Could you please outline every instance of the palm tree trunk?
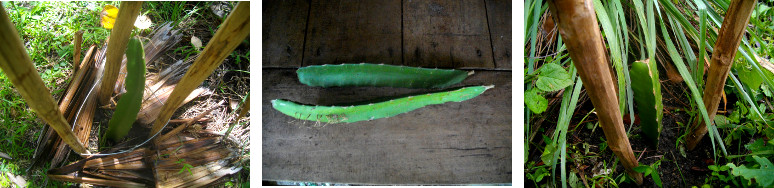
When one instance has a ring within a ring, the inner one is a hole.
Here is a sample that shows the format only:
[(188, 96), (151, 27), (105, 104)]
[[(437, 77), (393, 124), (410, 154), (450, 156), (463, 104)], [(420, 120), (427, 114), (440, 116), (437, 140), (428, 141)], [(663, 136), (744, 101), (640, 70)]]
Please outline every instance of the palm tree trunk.
[(134, 27), (134, 23), (140, 11), (143, 2), (122, 2), (120, 6), (120, 10), (116, 19), (115, 27), (111, 30), (110, 38), (108, 44), (107, 54), (101, 86), (98, 95), (99, 105), (103, 105), (107, 104), (112, 96), (123, 58), (125, 50), (126, 50), (131, 32)]
[[(738, 47), (748, 23), (752, 11), (757, 0), (732, 0), (718, 35), (718, 39), (713, 52), (707, 77), (706, 88), (704, 91), (703, 101), (707, 109), (709, 120), (713, 120), (722, 95), (725, 82), (728, 77), (729, 72)], [(693, 130), (687, 139), (687, 148), (690, 150), (694, 149), (708, 131), (705, 123), (701, 118), (697, 118), (697, 123), (693, 124), (691, 130)]]
[(181, 105), (185, 98), (209, 76), (223, 61), (249, 34), (249, 26), (250, 2), (239, 2), (234, 10), (229, 15), (199, 56), (194, 62), (172, 92), (169, 98), (161, 109), (161, 112), (154, 122), (149, 136), (152, 136), (161, 131), (164, 126), (169, 120), (177, 108)]
[(598, 114), (600, 123), (610, 148), (621, 161), (628, 175), (635, 180), (638, 185), (642, 184), (643, 179), (642, 174), (632, 170), (639, 165), (633, 154), (633, 152), (624, 128), (617, 100), (616, 90), (606, 52), (592, 2), (581, 0), (549, 0), (549, 7), (551, 12), (556, 14), (555, 18), (559, 26), (559, 31), (565, 42), (571, 58), (578, 71), (590, 98)]

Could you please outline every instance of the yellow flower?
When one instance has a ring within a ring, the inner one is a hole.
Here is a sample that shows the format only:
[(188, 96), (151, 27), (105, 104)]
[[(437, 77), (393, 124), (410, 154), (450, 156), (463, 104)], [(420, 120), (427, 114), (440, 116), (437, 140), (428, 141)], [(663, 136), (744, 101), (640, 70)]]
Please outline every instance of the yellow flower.
[(104, 28), (108, 29), (112, 29), (115, 23), (118, 13), (119, 9), (116, 7), (112, 5), (106, 5), (101, 13), (101, 23)]

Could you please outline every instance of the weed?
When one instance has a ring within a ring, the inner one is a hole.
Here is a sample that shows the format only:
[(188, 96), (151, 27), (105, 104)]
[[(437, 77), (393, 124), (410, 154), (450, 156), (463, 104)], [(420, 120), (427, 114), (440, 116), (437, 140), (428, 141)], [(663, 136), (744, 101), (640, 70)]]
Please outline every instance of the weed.
[[(712, 170), (711, 176), (709, 178), (705, 179), (705, 184), (717, 185), (724, 184), (729, 187), (728, 183), (734, 179), (734, 177), (728, 175), (730, 167), (727, 165), (710, 165), (709, 164), (708, 169)], [(741, 186), (737, 184), (736, 186)]]
[(661, 160), (660, 160), (650, 165), (641, 165), (633, 169), (636, 171), (642, 173), (646, 176), (650, 175), (654, 183), (659, 187), (663, 187), (660, 177), (657, 170), (659, 165), (661, 164)]
[(540, 187), (539, 185), (545, 177), (549, 177), (550, 176), (550, 172), (546, 167), (546, 165), (535, 166), (535, 162), (533, 161), (526, 165), (530, 168), (525, 172), (525, 174), (529, 180), (532, 180), (535, 185), (535, 187)]
[(192, 171), (190, 170), (194, 167), (193, 166), (187, 163), (185, 163), (185, 159), (179, 159), (179, 160), (175, 162), (178, 164), (182, 164), (183, 166), (178, 173), (179, 174), (185, 171), (186, 171), (192, 175), (193, 175)]

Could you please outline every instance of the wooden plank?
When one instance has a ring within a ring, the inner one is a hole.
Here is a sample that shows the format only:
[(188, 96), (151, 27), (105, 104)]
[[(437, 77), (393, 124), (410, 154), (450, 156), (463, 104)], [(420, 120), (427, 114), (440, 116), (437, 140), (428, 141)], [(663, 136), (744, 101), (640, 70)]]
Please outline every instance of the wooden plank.
[(491, 36), (495, 67), (500, 70), (512, 70), (511, 49), (512, 42), (511, 39), (512, 35), (511, 18), (512, 2), (509, 0), (485, 0), (487, 11), (488, 25), (490, 30)]
[(439, 90), (380, 87), (349, 87), (326, 88), (305, 86), (298, 82), (294, 69), (263, 69), (262, 107), (263, 111), (262, 168), (264, 180), (279, 180), (377, 184), (457, 184), (480, 183), (511, 183), (512, 173), (511, 164), (512, 160), (511, 109), (512, 75), (510, 71), (479, 71), (455, 87), (495, 84), (494, 88), (473, 99), (429, 106), (393, 117), (357, 123), (327, 125), (323, 127), (314, 127), (314, 122), (296, 120), (273, 109), (270, 101), (274, 99), (285, 99), (307, 104), (329, 105), (358, 102), (412, 94), (422, 94)]
[(297, 67), (301, 65), (302, 59), (302, 55), (310, 4), (309, 0), (283, 0), (281, 1), (263, 1), (262, 19), (263, 29), (263, 38), (262, 42), (263, 52), (263, 65), (269, 67)]
[(483, 0), (447, 1), (436, 0), (428, 1), (416, 1), (408, 0), (403, 2), (404, 46), (404, 64), (411, 66), (446, 68), (459, 68), (463, 67), (474, 68), (495, 68), (492, 56), (492, 48), (487, 21), (485, 5)]
[(303, 62), (304, 65), (333, 64), (346, 63), (358, 63), (365, 62), (391, 64), (402, 64), (401, 39), (401, 0), (377, 1), (327, 0), (313, 0), (312, 5)]

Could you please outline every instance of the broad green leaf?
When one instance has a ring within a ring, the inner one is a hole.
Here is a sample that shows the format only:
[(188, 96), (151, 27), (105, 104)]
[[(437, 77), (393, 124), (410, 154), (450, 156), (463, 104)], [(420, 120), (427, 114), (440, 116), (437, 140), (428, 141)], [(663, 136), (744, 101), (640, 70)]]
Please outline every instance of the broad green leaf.
[(752, 152), (756, 152), (770, 150), (774, 151), (774, 146), (773, 146), (769, 144), (767, 145), (765, 140), (763, 139), (758, 139), (753, 142), (754, 143), (746, 144), (744, 147), (748, 150)]
[(639, 115), (641, 122), (640, 126), (647, 141), (651, 146), (657, 147), (660, 133), (662, 129), (661, 120), (663, 115), (662, 113), (663, 107), (660, 89), (660, 84), (657, 72), (652, 72), (655, 68), (655, 62), (650, 60), (645, 60), (643, 61), (638, 61), (633, 63), (631, 68), (632, 86), (635, 98), (634, 98), (639, 110)]
[[(729, 74), (729, 77), (735, 85), (737, 89), (737, 90), (741, 96), (748, 104), (752, 110), (750, 111), (755, 112), (748, 115), (748, 118), (752, 119), (759, 118), (759, 120), (765, 121), (766, 120), (762, 115), (761, 111), (764, 111), (757, 108), (756, 107), (754, 101), (753, 101), (748, 93), (743, 89), (742, 90), (742, 85), (738, 80), (733, 74)], [(738, 100), (737, 103), (739, 102)]]
[(719, 171), (719, 167), (718, 169), (717, 165), (709, 165), (708, 168), (709, 169), (713, 171)]
[(551, 166), (553, 165), (553, 161), (552, 159), (554, 154), (556, 150), (556, 148), (553, 144), (549, 143), (544, 149), (544, 150), (541, 156), (541, 159), (546, 166)]
[(570, 173), (570, 176), (568, 180), (569, 180), (569, 184), (571, 188), (578, 188), (583, 187), (583, 183), (580, 180), (576, 174), (577, 173)]
[(537, 81), (536, 82), (536, 86), (540, 89), (544, 91), (556, 91), (564, 88), (572, 84), (572, 81), (569, 74), (565, 71), (563, 67), (555, 63), (549, 63), (543, 65), (540, 69), (540, 73)]
[(539, 94), (538, 95), (538, 90), (533, 88), (526, 92), (525, 91), (525, 95), (524, 99), (527, 106), (533, 113), (538, 114), (542, 113), (543, 112), (547, 109), (548, 101), (544, 97)]
[(752, 156), (753, 158), (760, 166), (759, 168), (748, 168), (745, 166), (740, 166), (738, 167), (731, 163), (726, 164), (732, 169), (732, 174), (735, 176), (742, 176), (750, 182), (754, 179), (760, 186), (765, 187), (770, 187), (774, 186), (774, 176), (771, 175), (774, 174), (774, 165), (766, 158), (756, 156)]
[(532, 180), (537, 183), (538, 182), (542, 181), (542, 180), (545, 176), (549, 175), (547, 170), (544, 168), (538, 168), (532, 173), (525, 173), (525, 175), (527, 178)]
[[(651, 175), (651, 177), (656, 185), (661, 188), (662, 186), (663, 188), (662, 182), (659, 175), (657, 170), (653, 170), (655, 171), (649, 175)], [(657, 169), (659, 164), (660, 164), (660, 161), (655, 164), (653, 164), (653, 169)]]
[[(746, 40), (742, 40), (743, 46), (741, 43), (738, 51), (742, 53), (741, 54), (747, 61), (754, 71), (758, 73), (758, 75), (762, 75), (759, 77), (765, 77), (768, 79), (763, 79), (765, 84), (766, 84), (768, 89), (774, 87), (774, 84), (769, 76), (770, 74), (765, 73), (761, 70), (761, 66), (757, 60), (757, 56), (754, 52), (750, 47), (750, 43)], [(751, 57), (756, 55), (756, 58)], [(770, 71), (765, 71), (768, 72)]]
[[(746, 85), (751, 91), (757, 91), (763, 83), (763, 78), (752, 69), (748, 62), (741, 60), (741, 58), (737, 58), (733, 63), (732, 67), (736, 72), (740, 81)], [(736, 56), (741, 57), (741, 54)]]
[(651, 167), (646, 165), (641, 165), (639, 166), (634, 168), (635, 171), (641, 173), (643, 173), (645, 175), (649, 175), (652, 171)]
[(763, 139), (759, 139), (749, 144), (745, 144), (745, 148), (751, 152), (748, 154), (729, 156), (729, 158), (734, 158), (747, 156), (751, 155), (756, 156), (769, 156), (774, 155), (774, 147), (771, 143), (767, 144), (764, 143), (768, 143)]
[(757, 4), (755, 9), (754, 10), (751, 14), (751, 20), (756, 19), (760, 16), (767, 15), (764, 13), (768, 11), (772, 8), (764, 4)]
[(658, 187), (662, 187), (662, 183), (658, 174), (658, 170), (655, 170), (658, 168), (659, 162), (657, 162), (650, 166), (646, 165), (641, 165), (637, 167), (634, 168), (634, 171), (641, 173), (643, 173), (644, 176), (646, 176), (650, 175), (654, 182)]
[(730, 123), (726, 116), (720, 115), (722, 114), (718, 114), (713, 118), (716, 125), (717, 126), (724, 126), (730, 124)]

